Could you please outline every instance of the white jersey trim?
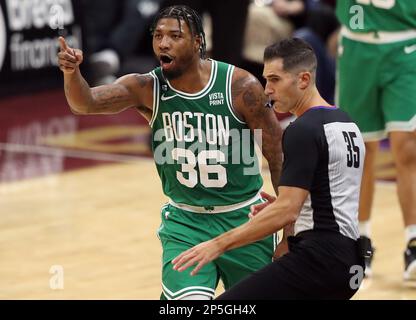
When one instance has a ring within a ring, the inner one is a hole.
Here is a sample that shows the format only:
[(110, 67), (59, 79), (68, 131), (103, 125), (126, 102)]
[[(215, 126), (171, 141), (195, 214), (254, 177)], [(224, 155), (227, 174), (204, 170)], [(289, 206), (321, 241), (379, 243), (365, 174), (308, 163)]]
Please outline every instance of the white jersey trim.
[(206, 86), (200, 91), (196, 93), (187, 93), (176, 89), (170, 84), (169, 80), (166, 80), (169, 87), (172, 91), (176, 93), (181, 97), (185, 99), (196, 100), (194, 99), (199, 99), (203, 97), (208, 93), (210, 92), (214, 85), (216, 81), (218, 68), (217, 61), (213, 60), (210, 61), (212, 62), (210, 78)]
[(228, 66), (226, 81), (226, 100), (229, 110), (232, 115), (238, 122), (242, 124), (246, 124), (247, 123), (243, 121), (236, 115), (235, 110), (232, 103), (232, 78), (235, 67), (231, 65)]
[(385, 44), (398, 42), (410, 40), (412, 39), (416, 39), (416, 30), (406, 30), (394, 32), (388, 32), (384, 31), (374, 32), (360, 33), (351, 31), (347, 27), (343, 26), (341, 29), (341, 35), (351, 40), (367, 43), (374, 44)]
[(387, 132), (384, 130), (380, 130), (382, 131), (366, 132), (362, 132), (362, 135), (365, 142), (368, 142), (379, 141), (383, 139), (387, 138)]
[(168, 300), (178, 300), (186, 296), (193, 294), (200, 294), (213, 298), (215, 295), (215, 290), (211, 288), (207, 287), (199, 286), (192, 286), (184, 288), (175, 292), (170, 291), (162, 282), (162, 289), (165, 296)]
[(152, 117), (149, 123), (149, 124), (152, 129), (155, 120), (157, 117), (159, 106), (159, 80), (154, 72), (155, 71), (153, 71), (149, 73), (153, 78), (154, 79), (153, 92), (153, 112)]
[(260, 193), (257, 194), (257, 195), (250, 199), (242, 202), (231, 205), (223, 206), (209, 206), (209, 210), (208, 207), (193, 206), (185, 204), (179, 204), (170, 199), (169, 204), (177, 208), (187, 211), (196, 213), (213, 214), (222, 213), (240, 209), (249, 205), (255, 202), (256, 201), (261, 199)]
[(395, 121), (387, 122), (386, 126), (386, 130), (387, 132), (396, 131), (410, 131), (408, 132), (415, 131), (416, 129), (416, 115), (412, 117), (413, 118), (409, 121)]

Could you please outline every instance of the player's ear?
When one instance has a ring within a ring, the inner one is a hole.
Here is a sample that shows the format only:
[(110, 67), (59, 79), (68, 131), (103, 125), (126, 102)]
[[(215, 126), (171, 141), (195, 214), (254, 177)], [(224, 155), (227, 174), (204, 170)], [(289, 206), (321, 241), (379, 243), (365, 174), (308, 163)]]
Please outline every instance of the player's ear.
[(301, 72), (298, 77), (298, 84), (299, 88), (303, 90), (307, 88), (310, 84), (312, 80), (312, 75), (310, 72), (306, 71), (305, 72)]
[(202, 44), (202, 40), (201, 36), (197, 35), (194, 38), (194, 48), (195, 52), (199, 52), (200, 48)]

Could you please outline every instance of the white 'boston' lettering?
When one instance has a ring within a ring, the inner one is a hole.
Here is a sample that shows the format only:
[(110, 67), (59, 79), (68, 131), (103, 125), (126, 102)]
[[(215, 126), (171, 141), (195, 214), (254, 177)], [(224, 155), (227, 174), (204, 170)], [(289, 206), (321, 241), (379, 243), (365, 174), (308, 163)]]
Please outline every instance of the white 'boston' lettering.
[(168, 142), (172, 142), (174, 139), (173, 131), (172, 126), (171, 117), (170, 119), (170, 114), (166, 113), (163, 113), (162, 116), (163, 125), (165, 134), (166, 141)]
[[(227, 145), (229, 144), (230, 132), (229, 124), (229, 120), (228, 116), (223, 117), (218, 117), (218, 144), (221, 145)], [(225, 123), (224, 121), (225, 119)]]
[(196, 140), (201, 143), (206, 142), (211, 145), (219, 145), (221, 146), (229, 144), (230, 132), (229, 117), (219, 115), (198, 113), (198, 112), (193, 113), (188, 111), (183, 113), (178, 111), (171, 113), (162, 112), (162, 118), (164, 130), (165, 138), (167, 142), (177, 141), (178, 142), (193, 142)]
[(197, 112), (193, 114), (197, 119), (197, 124), (198, 142), (202, 143), (203, 141), (202, 127), (201, 124), (202, 120), (201, 120), (204, 115), (203, 113)]
[(217, 132), (216, 119), (215, 115), (211, 114), (207, 114), (205, 118), (206, 120), (206, 134), (207, 142), (212, 145), (215, 145), (217, 142)]
[(172, 121), (175, 138), (178, 141), (182, 142), (183, 140), (183, 132), (184, 130), (182, 118), (182, 113), (178, 111), (172, 114)]
[(193, 116), (191, 112), (185, 112), (183, 113), (184, 121), (184, 126), (185, 130), (188, 129), (188, 131), (185, 135), (184, 138), (185, 142), (193, 142), (194, 140), (194, 129), (192, 125), (193, 124), (188, 124), (188, 117), (189, 119), (193, 118)]

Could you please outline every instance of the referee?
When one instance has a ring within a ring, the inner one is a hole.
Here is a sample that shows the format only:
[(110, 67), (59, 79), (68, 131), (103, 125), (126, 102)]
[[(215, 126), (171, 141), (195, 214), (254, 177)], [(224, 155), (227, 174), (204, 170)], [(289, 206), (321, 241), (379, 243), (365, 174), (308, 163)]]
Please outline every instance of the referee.
[(312, 48), (302, 40), (294, 38), (284, 40), (266, 48), (264, 54), (264, 76), (267, 81), (265, 92), (269, 97), (276, 112), (290, 112), (298, 117), (284, 132), (283, 141), (284, 161), (277, 199), (269, 198), (268, 205), (259, 211), (254, 208), (252, 219), (243, 225), (186, 251), (173, 260), (175, 270), (181, 271), (196, 264), (191, 274), (195, 274), (203, 266), (227, 251), (261, 239), (295, 222), (294, 235), (288, 237), (289, 251), (264, 268), (256, 272), (221, 295), (220, 299), (350, 299), (357, 290), (358, 285), (351, 285), (355, 270), (364, 270), (364, 260), (360, 250), (358, 226), (358, 204), (365, 149), (360, 131), (345, 112), (327, 103), (320, 95), (315, 84), (317, 61)]

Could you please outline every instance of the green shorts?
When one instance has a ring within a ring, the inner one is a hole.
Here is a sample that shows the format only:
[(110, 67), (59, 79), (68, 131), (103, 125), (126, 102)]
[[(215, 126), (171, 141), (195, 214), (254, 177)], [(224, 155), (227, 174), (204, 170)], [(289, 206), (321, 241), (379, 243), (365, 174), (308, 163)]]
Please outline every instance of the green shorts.
[(246, 246), (229, 251), (205, 266), (194, 276), (190, 275), (192, 267), (182, 272), (174, 271), (171, 261), (182, 252), (200, 243), (211, 239), (223, 233), (248, 221), (248, 215), (250, 211), (250, 205), (234, 211), (213, 214), (207, 213), (196, 213), (180, 209), (168, 204), (161, 209), (161, 225), (158, 231), (158, 236), (162, 244), (163, 251), (162, 264), (162, 287), (163, 293), (162, 298), (171, 299), (179, 299), (192, 294), (204, 295), (213, 298), (220, 278), (226, 290), (246, 276), (272, 262), (272, 258), (277, 240), (277, 234)]
[(367, 141), (384, 139), (389, 131), (415, 131), (416, 125), (416, 39), (386, 44), (373, 44), (361, 42), (342, 37), (339, 46), (337, 82), (337, 105), (349, 114), (359, 127)]

